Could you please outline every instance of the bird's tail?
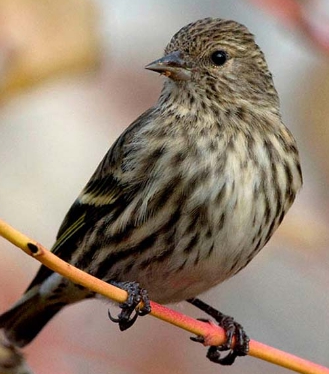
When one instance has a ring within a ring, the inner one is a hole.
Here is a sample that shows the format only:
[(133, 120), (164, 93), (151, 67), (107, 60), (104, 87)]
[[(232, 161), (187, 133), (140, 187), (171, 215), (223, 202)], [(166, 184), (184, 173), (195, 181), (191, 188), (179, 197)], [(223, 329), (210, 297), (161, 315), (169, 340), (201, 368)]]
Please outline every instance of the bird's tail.
[(20, 300), (10, 309), (6, 312), (0, 315), (0, 328), (2, 328), (8, 340), (14, 345), (19, 347), (23, 347), (32, 341), (45, 325), (66, 303), (46, 303), (44, 299), (39, 292), (40, 286), (37, 285), (24, 294)]

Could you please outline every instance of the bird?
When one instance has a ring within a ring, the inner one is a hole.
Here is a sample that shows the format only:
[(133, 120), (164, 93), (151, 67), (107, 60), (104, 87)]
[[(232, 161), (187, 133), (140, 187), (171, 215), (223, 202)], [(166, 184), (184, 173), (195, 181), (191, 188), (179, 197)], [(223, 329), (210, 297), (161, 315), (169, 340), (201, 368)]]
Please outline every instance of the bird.
[[(162, 304), (174, 303), (186, 300), (213, 316), (227, 333), (227, 342), (222, 346), (209, 348), (208, 358), (223, 365), (232, 364), (236, 357), (247, 354), (249, 339), (240, 324), (199, 300), (197, 296), (233, 276), (243, 269), (267, 243), (284, 218), (302, 185), (302, 174), (296, 141), (282, 121), (279, 99), (266, 60), (252, 33), (243, 25), (235, 21), (209, 17), (188, 24), (176, 33), (165, 48), (163, 56), (147, 65), (145, 69), (162, 74), (164, 82), (158, 101), (133, 122), (114, 142), (87, 184), (69, 210), (60, 227), (52, 252), (65, 261), (109, 283), (126, 290), (129, 296), (117, 318), (108, 315), (123, 330), (130, 327), (139, 315), (150, 313), (150, 299)], [(23, 347), (32, 341), (50, 319), (65, 306), (97, 295), (42, 266), (19, 301), (0, 317), (0, 327), (13, 345)], [(224, 349), (230, 350), (226, 357), (219, 357)], [(141, 300), (145, 305), (141, 308), (137, 307)], [(202, 341), (203, 337), (195, 337), (195, 341)], [(233, 346), (233, 335), (237, 343)]]

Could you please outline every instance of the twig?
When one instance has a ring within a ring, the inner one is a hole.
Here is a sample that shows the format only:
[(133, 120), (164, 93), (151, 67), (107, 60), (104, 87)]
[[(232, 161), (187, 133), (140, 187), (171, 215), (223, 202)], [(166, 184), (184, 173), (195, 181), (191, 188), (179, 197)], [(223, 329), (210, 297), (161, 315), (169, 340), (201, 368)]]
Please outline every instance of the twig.
[[(52, 270), (62, 275), (72, 281), (108, 298), (121, 303), (125, 301), (127, 297), (127, 292), (90, 275), (78, 269), (62, 260), (38, 243), (18, 231), (0, 219), (0, 235), (16, 246), (20, 248), (27, 254), (33, 257)], [(199, 321), (151, 301), (151, 315), (157, 318), (172, 324), (185, 330), (193, 334), (204, 336), (208, 345), (219, 345), (225, 342), (225, 335), (224, 330), (214, 324), (210, 324)], [(329, 374), (329, 369), (295, 356), (258, 342), (251, 339), (249, 355), (303, 374)]]

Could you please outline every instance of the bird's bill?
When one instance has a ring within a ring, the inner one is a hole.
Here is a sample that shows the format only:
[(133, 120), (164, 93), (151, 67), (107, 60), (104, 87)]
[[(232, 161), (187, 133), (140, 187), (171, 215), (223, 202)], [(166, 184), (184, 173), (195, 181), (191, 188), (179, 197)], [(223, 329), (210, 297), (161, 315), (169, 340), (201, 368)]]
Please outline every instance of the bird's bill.
[(192, 71), (188, 70), (186, 62), (181, 58), (181, 54), (179, 51), (175, 51), (145, 66), (146, 69), (154, 71), (166, 76), (174, 80), (191, 80), (191, 72)]

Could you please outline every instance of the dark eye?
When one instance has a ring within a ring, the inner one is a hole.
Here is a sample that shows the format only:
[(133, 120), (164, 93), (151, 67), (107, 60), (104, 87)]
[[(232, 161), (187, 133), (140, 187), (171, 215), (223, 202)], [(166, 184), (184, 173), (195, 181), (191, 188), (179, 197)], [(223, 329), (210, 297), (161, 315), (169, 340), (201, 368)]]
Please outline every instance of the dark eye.
[(213, 52), (211, 55), (211, 59), (214, 64), (218, 66), (224, 65), (228, 58), (228, 57), (226, 52), (222, 50), (220, 50)]

